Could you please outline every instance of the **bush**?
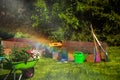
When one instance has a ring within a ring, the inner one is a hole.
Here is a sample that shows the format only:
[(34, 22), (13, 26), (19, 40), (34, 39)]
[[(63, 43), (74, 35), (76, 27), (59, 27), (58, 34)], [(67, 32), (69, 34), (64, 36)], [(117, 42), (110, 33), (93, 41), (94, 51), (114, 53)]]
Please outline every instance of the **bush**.
[(14, 47), (11, 52), (9, 56), (10, 56), (10, 60), (14, 62), (24, 61), (27, 62), (27, 61), (30, 57), (29, 53), (28, 55), (26, 51), (29, 49), (28, 47), (24, 48), (18, 48)]
[(4, 49), (2, 45), (0, 45), (0, 56), (4, 56), (5, 54), (4, 53)]

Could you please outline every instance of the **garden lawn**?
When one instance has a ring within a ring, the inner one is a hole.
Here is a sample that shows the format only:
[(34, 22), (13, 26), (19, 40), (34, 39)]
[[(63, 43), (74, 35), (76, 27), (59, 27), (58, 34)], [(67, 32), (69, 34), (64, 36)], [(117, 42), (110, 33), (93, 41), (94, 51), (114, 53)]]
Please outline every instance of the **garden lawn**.
[[(52, 60), (54, 59), (46, 58), (41, 58), (37, 63), (35, 67), (35, 72), (34, 76), (29, 80), (120, 80), (120, 47), (109, 47), (107, 51), (108, 51), (108, 55), (109, 61), (107, 62), (95, 63), (91, 63), (85, 62), (81, 64), (77, 64), (73, 62), (63, 63)], [(7, 72), (7, 70), (2, 70), (1, 69), (2, 73), (0, 71), (0, 75), (6, 74)]]

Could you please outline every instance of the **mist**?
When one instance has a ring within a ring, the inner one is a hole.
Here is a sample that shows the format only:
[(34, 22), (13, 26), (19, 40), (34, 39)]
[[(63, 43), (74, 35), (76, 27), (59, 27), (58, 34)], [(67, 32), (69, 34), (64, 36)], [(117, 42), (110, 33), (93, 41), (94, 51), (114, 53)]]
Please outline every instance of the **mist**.
[[(0, 18), (1, 18), (0, 22), (1, 20), (0, 24), (4, 26), (11, 27), (24, 25), (28, 25), (31, 24), (31, 20), (32, 10), (32, 5), (31, 7), (32, 3), (32, 0), (0, 0)], [(10, 25), (7, 25), (8, 24)], [(10, 26), (11, 25), (13, 26)]]
[(18, 32), (22, 32), (24, 34), (29, 34), (30, 36), (43, 42), (47, 42), (45, 36), (39, 32), (37, 32), (35, 28), (32, 27), (32, 23), (31, 19), (33, 8), (34, 10), (33, 3), (36, 0), (0, 0), (0, 31), (3, 31), (3, 33), (6, 32), (8, 34), (12, 32), (14, 34)]

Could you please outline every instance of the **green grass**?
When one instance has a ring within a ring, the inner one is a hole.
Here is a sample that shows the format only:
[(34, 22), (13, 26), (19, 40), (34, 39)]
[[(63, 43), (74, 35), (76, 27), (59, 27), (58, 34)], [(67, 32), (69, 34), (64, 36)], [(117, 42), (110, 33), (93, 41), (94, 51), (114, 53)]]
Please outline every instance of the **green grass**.
[[(120, 80), (120, 47), (109, 47), (108, 49), (108, 53), (109, 61), (107, 62), (95, 63), (91, 63), (85, 62), (81, 64), (76, 64), (73, 62), (64, 63), (60, 63), (49, 58), (41, 58), (37, 63), (35, 67), (35, 72), (34, 76), (29, 80)], [(2, 70), (1, 69), (2, 73), (0, 71), (0, 75), (2, 75), (8, 73), (8, 71), (6, 70)], [(12, 78), (11, 80), (13, 80)]]

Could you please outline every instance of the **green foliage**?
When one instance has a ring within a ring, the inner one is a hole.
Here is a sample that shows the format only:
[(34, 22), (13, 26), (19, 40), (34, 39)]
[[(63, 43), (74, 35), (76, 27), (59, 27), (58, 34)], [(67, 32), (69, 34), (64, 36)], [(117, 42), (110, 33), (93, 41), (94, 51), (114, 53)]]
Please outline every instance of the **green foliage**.
[(2, 45), (0, 45), (0, 56), (4, 56), (5, 54), (4, 53), (4, 49)]
[(65, 32), (63, 28), (60, 28), (56, 31), (51, 32), (50, 40), (51, 39), (53, 41), (64, 41), (64, 34)]
[[(120, 33), (119, 31), (120, 21), (119, 2), (120, 4), (119, 0), (81, 0), (63, 0), (65, 1), (59, 0), (54, 1), (52, 0), (48, 0), (50, 1), (44, 0), (38, 0), (34, 3), (35, 9), (34, 13), (32, 17), (33, 21), (34, 21), (33, 26), (38, 26), (40, 30), (46, 31), (46, 33), (50, 34), (47, 36), (56, 35), (60, 34), (54, 31), (58, 30), (60, 26), (61, 27), (63, 31), (64, 40), (73, 40), (82, 41), (86, 40), (88, 41), (92, 40), (89, 38), (91, 38), (89, 29), (90, 23), (93, 24), (93, 27), (96, 32), (99, 36), (100, 41), (104, 41), (110, 43), (110, 45), (114, 45), (119, 44), (118, 38), (116, 38)], [(112, 40), (110, 39), (110, 35), (113, 35), (114, 33), (114, 40)], [(117, 42), (117, 43), (115, 42), (116, 40)], [(44, 29), (46, 30), (43, 30)]]
[(30, 57), (29, 53), (28, 55), (26, 51), (30, 48), (28, 47), (24, 48), (20, 48), (14, 47), (10, 53), (10, 55), (9, 56), (11, 61), (16, 62), (23, 61), (27, 62), (27, 61)]
[(120, 44), (120, 34), (116, 34), (118, 35), (108, 35), (107, 37), (107, 41), (110, 46), (112, 45), (119, 46)]
[[(86, 36), (88, 29), (89, 31), (89, 27), (86, 32), (84, 28), (84, 25), (86, 25), (86, 22), (81, 20), (83, 19), (81, 17), (80, 20), (76, 14), (77, 12), (75, 8), (76, 8), (76, 2), (74, 0), (69, 1), (65, 0), (67, 1), (54, 1), (49, 4), (47, 1), (40, 0), (42, 1), (37, 0), (34, 5), (35, 5), (35, 13), (36, 11), (35, 16), (33, 14), (33, 20), (35, 19), (34, 23), (32, 24), (34, 25), (39, 27), (40, 31), (41, 29), (42, 28), (42, 29), (43, 31), (50, 32), (48, 33), (51, 39), (53, 39), (53, 41), (57, 41), (61, 40), (59, 41), (70, 40), (80, 40), (81, 42), (81, 38), (83, 40), (88, 40), (87, 37), (86, 38), (82, 37), (80, 38), (81, 35)], [(45, 17), (41, 13), (40, 11), (41, 8), (45, 10), (45, 9), (47, 10), (47, 14), (48, 14), (50, 15), (45, 15), (48, 16), (49, 20), (47, 21), (50, 21), (46, 23)], [(85, 33), (86, 34), (82, 34), (81, 32)], [(42, 19), (43, 21), (39, 20)], [(45, 27), (45, 30), (44, 29), (44, 27), (43, 29), (44, 26)], [(42, 26), (41, 28), (41, 25), (42, 25), (43, 27)], [(39, 10), (37, 10), (38, 8)], [(84, 30), (85, 32), (83, 32)], [(50, 29), (47, 29), (48, 28)], [(61, 28), (63, 29), (60, 29)]]
[(0, 29), (0, 40), (6, 39), (10, 38), (14, 36), (14, 33), (10, 32), (5, 31), (7, 30)]
[(66, 25), (73, 25), (71, 26), (75, 29), (78, 29), (79, 23), (78, 19), (72, 14), (71, 15), (68, 11), (66, 14), (61, 13), (60, 15), (59, 13), (59, 17), (63, 20)]
[(34, 4), (35, 8), (34, 13), (35, 14), (31, 17), (34, 22), (32, 26), (35, 27), (40, 25), (38, 24), (44, 24), (49, 23), (49, 21), (48, 10), (44, 0), (37, 0)]
[(14, 36), (14, 38), (29, 38), (29, 35), (25, 34), (24, 34), (21, 32), (16, 32)]

